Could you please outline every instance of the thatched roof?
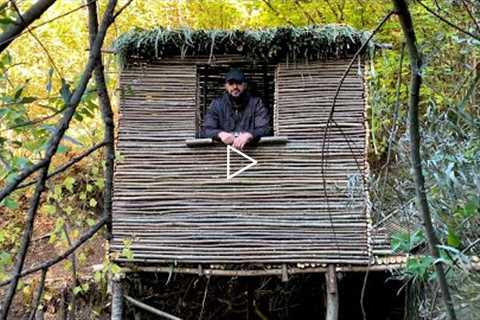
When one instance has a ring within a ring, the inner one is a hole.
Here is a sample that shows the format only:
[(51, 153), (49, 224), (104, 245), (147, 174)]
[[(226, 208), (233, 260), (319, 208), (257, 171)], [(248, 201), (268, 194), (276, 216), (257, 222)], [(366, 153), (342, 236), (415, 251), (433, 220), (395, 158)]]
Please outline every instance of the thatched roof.
[(151, 30), (135, 29), (122, 34), (114, 43), (114, 48), (117, 52), (122, 62), (126, 62), (133, 58), (150, 59), (159, 59), (174, 56), (188, 57), (199, 56), (212, 56), (226, 54), (241, 54), (254, 61), (270, 61), (287, 60), (294, 61), (302, 59), (315, 60), (331, 57), (342, 57), (355, 52), (359, 47), (368, 34), (343, 25), (326, 25), (322, 26), (315, 25), (306, 27), (286, 27), (257, 30), (199, 30), (185, 29), (171, 30), (160, 27)]

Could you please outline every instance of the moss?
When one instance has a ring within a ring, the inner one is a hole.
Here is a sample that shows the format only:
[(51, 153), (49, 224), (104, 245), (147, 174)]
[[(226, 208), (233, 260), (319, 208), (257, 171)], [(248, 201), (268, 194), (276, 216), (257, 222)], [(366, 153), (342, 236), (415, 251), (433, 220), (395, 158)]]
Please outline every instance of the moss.
[(305, 27), (287, 27), (256, 30), (201, 30), (183, 29), (171, 30), (160, 27), (150, 30), (134, 29), (122, 34), (114, 43), (114, 48), (123, 64), (124, 63), (136, 58), (152, 60), (175, 56), (187, 57), (200, 56), (210, 56), (226, 54), (241, 54), (253, 61), (272, 62), (283, 60), (295, 61), (300, 59), (315, 60), (331, 57), (342, 57), (356, 52), (368, 34), (343, 25), (327, 25), (323, 26), (313, 25)]

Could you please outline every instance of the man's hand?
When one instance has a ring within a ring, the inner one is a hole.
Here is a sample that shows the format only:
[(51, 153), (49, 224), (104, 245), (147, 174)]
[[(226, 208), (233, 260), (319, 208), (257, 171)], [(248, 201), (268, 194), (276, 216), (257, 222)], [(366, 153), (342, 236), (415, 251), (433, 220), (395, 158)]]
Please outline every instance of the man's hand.
[(239, 136), (234, 139), (233, 143), (233, 147), (240, 150), (243, 150), (247, 143), (251, 141), (253, 139), (253, 135), (251, 133), (247, 132), (241, 132)]
[(223, 143), (227, 145), (230, 145), (235, 142), (234, 141), (235, 137), (234, 134), (227, 132), (222, 131), (222, 132), (219, 133), (218, 136)]

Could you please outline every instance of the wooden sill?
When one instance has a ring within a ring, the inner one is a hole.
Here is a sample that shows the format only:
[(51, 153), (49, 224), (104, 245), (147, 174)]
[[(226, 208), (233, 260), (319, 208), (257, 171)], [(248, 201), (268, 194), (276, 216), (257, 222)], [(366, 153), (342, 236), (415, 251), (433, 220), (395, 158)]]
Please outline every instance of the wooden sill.
[[(221, 144), (221, 142), (214, 140), (210, 138), (196, 138), (192, 139), (187, 139), (185, 142), (188, 147), (200, 147), (211, 146)], [(260, 139), (257, 144), (260, 145), (283, 144), (289, 143), (288, 142), (288, 137), (284, 136), (267, 136), (260, 138)]]

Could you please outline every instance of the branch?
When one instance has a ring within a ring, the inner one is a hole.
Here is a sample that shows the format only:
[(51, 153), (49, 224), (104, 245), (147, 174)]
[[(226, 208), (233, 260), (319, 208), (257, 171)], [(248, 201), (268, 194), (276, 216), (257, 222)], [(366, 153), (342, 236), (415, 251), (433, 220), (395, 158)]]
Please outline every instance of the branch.
[[(30, 29), (27, 24), (26, 28), (27, 32), (31, 34), (31, 35), (40, 46), (42, 48), (54, 69), (61, 79), (64, 79), (64, 77), (61, 73), (55, 62), (50, 54), (48, 50), (41, 41)], [(25, 23), (25, 20), (15, 2), (15, 0), (10, 0), (11, 3), (22, 23)]]
[[(389, 172), (389, 165), (391, 157), (392, 149), (393, 142), (397, 135), (398, 123), (399, 113), (401, 104), (400, 99), (402, 80), (403, 61), (405, 48), (405, 44), (406, 43), (402, 42), (400, 52), (399, 65), (397, 73), (396, 94), (396, 99), (394, 112), (393, 119), (393, 124), (390, 133), (387, 149), (387, 158), (384, 164), (380, 170), (384, 170), (383, 176), (379, 179), (383, 178), (383, 183), (380, 190), (386, 190), (387, 180)], [(378, 212), (383, 216), (383, 203), (384, 202), (380, 201)]]
[[(96, 64), (108, 28), (113, 22), (113, 14), (116, 3), (116, 0), (110, 0), (107, 6), (102, 23), (91, 50), (87, 64), (77, 87), (68, 102), (64, 116), (57, 127), (56, 132), (49, 142), (45, 156), (41, 163), (43, 163), (41, 171), (26, 219), (25, 227), (19, 250), (16, 257), (16, 262), (12, 272), (12, 280), (5, 296), (3, 307), (1, 311), (0, 319), (7, 320), (9, 310), (13, 299), (15, 295), (19, 279), (20, 278), (33, 231), (33, 227), (38, 207), (39, 207), (41, 196), (44, 190), (50, 164), (52, 158), (56, 152), (60, 143), (81, 100)], [(17, 187), (19, 183), (16, 178)]]
[(181, 320), (181, 319), (177, 317), (148, 305), (133, 298), (125, 294), (124, 298), (129, 302), (135, 306), (140, 308), (151, 313), (164, 318), (172, 320)]
[(383, 167), (385, 168), (385, 176), (389, 175), (388, 174), (388, 167), (390, 160), (391, 156), (391, 152), (393, 141), (396, 137), (398, 120), (401, 102), (400, 103), (400, 98), (402, 79), (403, 60), (404, 56), (405, 43), (402, 41), (399, 62), (399, 67), (397, 73), (396, 94), (396, 98), (394, 114), (393, 125), (390, 134), (387, 150), (387, 158), (385, 163)]
[(312, 15), (309, 14), (304, 8), (301, 4), (299, 0), (295, 0), (294, 2), (296, 6), (300, 9), (309, 22), (309, 23), (313, 24), (317, 24), (316, 23), (315, 19), (313, 19)]
[(34, 320), (39, 305), (42, 299), (42, 297), (45, 285), (46, 276), (48, 269), (46, 268), (47, 269), (42, 269), (42, 271), (38, 289), (36, 295), (32, 309), (30, 315), (28, 319), (30, 320)]
[[(421, 71), (422, 62), (417, 48), (416, 37), (409, 9), (405, 0), (393, 0), (394, 5), (404, 34), (409, 55), (411, 71), (409, 107), (409, 127), (412, 168), (414, 173), (417, 205), (418, 209), (421, 213), (432, 257), (437, 261), (440, 257), (438, 246), (439, 242), (434, 229), (425, 190), (425, 181), (422, 169), (422, 161), (420, 153), (420, 147), (421, 141), (420, 137), (418, 113), (420, 98), (420, 90), (422, 79), (420, 69)], [(447, 311), (448, 319), (452, 320), (456, 320), (456, 315), (442, 263), (436, 262), (434, 265), (438, 281)]]
[(121, 7), (120, 8), (116, 13), (115, 12), (114, 18), (118, 17), (121, 14), (123, 10), (127, 8), (133, 0), (129, 0)]
[[(32, 31), (38, 28), (48, 24), (59, 19), (69, 15), (81, 9), (86, 6), (89, 3), (81, 5), (80, 6), (64, 13), (52, 18), (37, 25), (35, 25), (29, 28), (29, 31), (30, 31)], [(17, 38), (24, 34), (28, 31), (25, 30), (9, 38), (5, 39), (2, 41), (0, 41), (0, 44), (2, 44), (9, 41), (12, 41)], [(90, 2), (94, 1), (98, 1), (96, 0), (90, 0)]]
[[(68, 248), (65, 252), (58, 256), (52, 259), (30, 268), (22, 271), (19, 275), (19, 277), (24, 277), (31, 274), (43, 269), (47, 269), (60, 262), (66, 259), (87, 241), (95, 235), (106, 223), (106, 219), (103, 217), (94, 226), (82, 235), (74, 242), (72, 246)], [(4, 281), (0, 282), (0, 288), (8, 284), (14, 280), (13, 277)]]
[(266, 4), (271, 11), (276, 15), (286, 21), (289, 25), (294, 26), (296, 25), (293, 22), (283, 15), (276, 9), (273, 6), (270, 2), (269, 0), (262, 0), (262, 2)]
[(40, 123), (55, 117), (64, 111), (64, 108), (61, 109), (56, 111), (52, 114), (45, 116), (41, 117), (12, 126), (7, 128), (1, 131), (6, 131), (16, 129), (22, 127), (33, 125)]
[(35, 172), (44, 167), (47, 163), (47, 159), (45, 158), (43, 159), (37, 163), (29, 167), (24, 169), (15, 177), (13, 181), (0, 191), (0, 202), (5, 198), (12, 192), (17, 189), (18, 185)]
[[(105, 180), (103, 215), (107, 220), (107, 230), (108, 228), (107, 238), (111, 240), (111, 234), (112, 228), (111, 224), (112, 218), (112, 203), (113, 181), (113, 177), (115, 154), (115, 150), (114, 137), (115, 127), (113, 119), (113, 113), (104, 75), (104, 68), (101, 56), (97, 60), (97, 64), (95, 70), (95, 79), (97, 92), (102, 112), (102, 116), (104, 124), (104, 141), (106, 145), (105, 154), (105, 161), (104, 182)], [(91, 46), (98, 31), (97, 7), (95, 2), (93, 2), (88, 5), (89, 21), (89, 28), (90, 44)], [(117, 12), (116, 16), (124, 10), (131, 1), (129, 1)]]
[(480, 25), (479, 23), (474, 16), (472, 12), (467, 4), (468, 3), (464, 0), (461, 0), (462, 3), (469, 16), (476, 27), (478, 33), (479, 31), (480, 33)]
[(478, 35), (476, 35), (468, 31), (461, 28), (440, 15), (432, 10), (419, 0), (417, 0), (420, 5), (428, 12), (437, 18), (451, 27), (475, 39), (479, 41), (480, 41), (480, 36)]
[(55, 0), (40, 0), (33, 5), (32, 5), (28, 11), (23, 15), (23, 19), (19, 17), (16, 21), (9, 26), (0, 36), (0, 53), (8, 47), (13, 40), (27, 28), (30, 24), (41, 16), (54, 2), (55, 4)]
[[(47, 179), (51, 178), (51, 177), (56, 175), (65, 171), (70, 167), (84, 158), (88, 156), (95, 151), (100, 148), (106, 145), (106, 142), (103, 142), (93, 146), (85, 151), (79, 155), (74, 157), (68, 162), (64, 164), (52, 172), (47, 175)], [(31, 182), (30, 182), (19, 185), (17, 188), (18, 189), (30, 186), (36, 183), (38, 181), (36, 180)]]
[[(369, 37), (361, 46), (354, 55), (346, 69), (343, 74), (337, 86), (328, 117), (324, 132), (323, 137), (321, 152), (322, 157), (321, 160), (321, 166), (322, 184), (325, 200), (326, 198), (327, 207), (329, 207), (329, 201), (327, 191), (327, 185), (325, 177), (325, 167), (326, 163), (325, 156), (327, 136), (328, 132), (330, 128), (330, 123), (337, 124), (333, 117), (335, 110), (335, 104), (341, 89), (341, 87), (353, 64), (366, 47), (369, 42), (373, 37), (380, 29), (384, 24), (392, 15), (394, 11), (390, 11), (381, 21), (377, 27), (372, 31)], [(352, 154), (355, 154), (346, 135), (341, 128), (337, 125), (345, 138)], [(360, 172), (362, 170), (355, 156), (355, 161)], [(335, 231), (332, 223), (332, 232), (334, 237), (336, 240), (336, 235)], [(330, 223), (332, 221), (332, 217), (330, 215), (330, 211), (328, 211)], [(362, 174), (362, 179), (365, 184), (365, 178)], [(337, 240), (335, 241), (338, 247)]]

